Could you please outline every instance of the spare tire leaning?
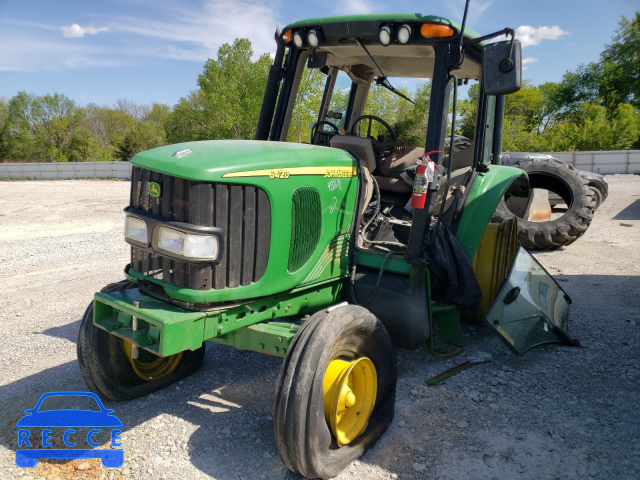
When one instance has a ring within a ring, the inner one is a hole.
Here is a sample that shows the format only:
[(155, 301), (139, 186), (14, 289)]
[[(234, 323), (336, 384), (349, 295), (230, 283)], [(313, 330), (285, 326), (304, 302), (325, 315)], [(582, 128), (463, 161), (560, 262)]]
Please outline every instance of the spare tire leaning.
[[(585, 233), (589, 226), (593, 217), (596, 204), (593, 193), (589, 188), (587, 181), (580, 176), (579, 171), (550, 161), (521, 161), (517, 166), (527, 172), (531, 188), (545, 189), (555, 193), (561, 197), (568, 207), (566, 212), (558, 218), (539, 222), (528, 221), (517, 217), (517, 232), (518, 240), (522, 246), (528, 249), (547, 250), (569, 245)], [(492, 223), (500, 223), (516, 216), (509, 208), (505, 201), (510, 197), (508, 192), (500, 202), (492, 218)]]

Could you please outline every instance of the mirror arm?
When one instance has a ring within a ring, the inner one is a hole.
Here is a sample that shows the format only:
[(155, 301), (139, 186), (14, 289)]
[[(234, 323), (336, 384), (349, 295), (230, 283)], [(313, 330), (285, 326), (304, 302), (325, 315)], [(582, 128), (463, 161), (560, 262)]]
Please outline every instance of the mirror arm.
[(464, 46), (465, 48), (474, 44), (482, 42), (489, 39), (497, 37), (501, 35), (505, 35), (506, 36), (511, 35), (512, 41), (512, 46), (515, 38), (515, 31), (511, 28), (507, 27), (505, 29), (473, 39), (465, 41)]

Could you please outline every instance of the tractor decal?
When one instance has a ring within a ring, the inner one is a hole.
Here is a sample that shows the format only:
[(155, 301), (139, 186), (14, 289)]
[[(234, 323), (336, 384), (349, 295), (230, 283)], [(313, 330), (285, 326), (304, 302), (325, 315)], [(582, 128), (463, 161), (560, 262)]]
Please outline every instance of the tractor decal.
[(225, 173), (221, 178), (235, 178), (258, 177), (269, 177), (272, 179), (286, 179), (292, 176), (322, 176), (326, 178), (345, 178), (357, 176), (357, 172), (355, 167), (334, 166), (325, 166), (321, 167), (296, 167), (276, 169), (264, 169)]

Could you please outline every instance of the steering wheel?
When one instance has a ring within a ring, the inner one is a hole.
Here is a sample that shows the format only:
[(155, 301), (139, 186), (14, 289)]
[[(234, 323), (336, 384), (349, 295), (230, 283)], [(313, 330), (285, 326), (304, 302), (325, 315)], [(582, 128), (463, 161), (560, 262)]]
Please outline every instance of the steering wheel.
[[(330, 146), (329, 140), (336, 134), (340, 134), (340, 129), (334, 124), (326, 120), (322, 120), (317, 122), (311, 127), (310, 143), (315, 145)], [(327, 125), (331, 127), (335, 132), (328, 132), (320, 131), (319, 128), (322, 125)]]
[[(363, 120), (369, 119), (369, 124), (366, 137), (360, 133), (360, 136), (371, 139), (374, 152), (377, 160), (385, 159), (389, 157), (394, 153), (396, 145), (396, 137), (391, 127), (382, 118), (372, 115), (363, 115), (355, 119), (350, 130), (350, 135), (356, 136), (358, 129), (355, 127)], [(380, 123), (387, 131), (391, 140), (387, 141), (385, 136), (383, 139), (372, 137), (371, 133), (373, 121)]]

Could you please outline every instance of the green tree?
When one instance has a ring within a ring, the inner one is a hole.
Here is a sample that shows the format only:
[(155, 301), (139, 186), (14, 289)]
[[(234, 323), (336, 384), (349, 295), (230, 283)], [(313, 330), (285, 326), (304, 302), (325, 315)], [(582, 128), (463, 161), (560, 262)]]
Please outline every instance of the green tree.
[[(293, 110), (289, 127), (287, 134), (287, 141), (301, 143), (310, 141), (311, 127), (317, 120), (323, 94), (326, 76), (318, 69), (306, 69), (300, 82), (296, 99), (296, 103)], [(329, 131), (330, 126), (325, 131)]]
[(135, 128), (136, 122), (132, 115), (121, 109), (117, 108), (101, 107), (91, 104), (86, 109), (87, 112), (84, 124), (91, 134), (96, 144), (97, 151), (96, 156), (98, 160), (112, 161), (117, 159), (116, 152), (119, 146), (127, 135)]
[[(391, 126), (398, 139), (403, 139), (408, 146), (424, 146), (426, 135), (426, 125), (428, 113), (430, 86), (429, 82), (419, 83), (413, 94), (402, 88), (398, 89), (401, 93), (414, 101), (412, 103), (383, 87), (373, 84), (370, 89), (365, 110), (365, 115), (373, 115), (381, 118)], [(387, 135), (386, 130), (381, 124), (373, 122), (372, 136)]]
[(271, 62), (269, 55), (264, 53), (255, 63), (251, 59), (253, 52), (250, 41), (246, 39), (236, 39), (232, 45), (224, 44), (219, 48), (217, 60), (210, 59), (205, 62), (203, 73), (198, 76), (198, 84), (202, 92), (208, 101), (207, 106), (216, 120), (210, 133), (210, 138), (225, 138), (248, 139), (253, 138), (260, 111), (262, 99)]
[(0, 100), (0, 162), (8, 157), (9, 153), (9, 143), (10, 139), (9, 134), (9, 108), (8, 101), (3, 96)]
[[(161, 104), (155, 103), (150, 106), (147, 105), (137, 106), (136, 112), (144, 112), (144, 117), (137, 113), (138, 120), (134, 122), (133, 128), (129, 129), (120, 140), (114, 153), (115, 158), (122, 161), (129, 161), (136, 154), (140, 152), (161, 146), (166, 144), (165, 125), (170, 114), (170, 110), (168, 106)], [(129, 112), (130, 118), (135, 118)]]
[(77, 162), (93, 161), (99, 159), (98, 147), (94, 138), (88, 128), (84, 126), (79, 126), (73, 133), (70, 139), (66, 152), (68, 161)]
[(457, 115), (458, 117), (456, 129), (458, 133), (470, 139), (474, 139), (477, 110), (477, 105), (479, 93), (479, 83), (470, 84), (467, 94), (467, 98), (458, 102)]
[(612, 39), (612, 43), (606, 46), (600, 57), (601, 69), (599, 91), (606, 107), (610, 112), (618, 105), (622, 103), (629, 103), (640, 109), (640, 12), (636, 12), (634, 18), (630, 20), (623, 16), (619, 22), (616, 34)]
[(164, 123), (166, 134), (166, 139), (168, 143), (176, 143), (190, 141), (206, 140), (213, 138), (213, 133), (217, 123), (212, 103), (206, 95), (200, 90), (190, 91), (189, 96), (180, 99), (166, 119)]
[(47, 161), (67, 161), (69, 157), (68, 147), (75, 130), (81, 125), (85, 115), (84, 109), (78, 108), (73, 101), (64, 95), (56, 93), (52, 95), (38, 96), (24, 92), (20, 92), (9, 101), (9, 125), (12, 147), (12, 156), (30, 160), (35, 159)]
[(638, 142), (640, 135), (640, 112), (634, 106), (627, 104), (619, 104), (616, 108), (612, 116), (612, 140), (611, 149), (627, 149), (631, 146), (639, 147)]

